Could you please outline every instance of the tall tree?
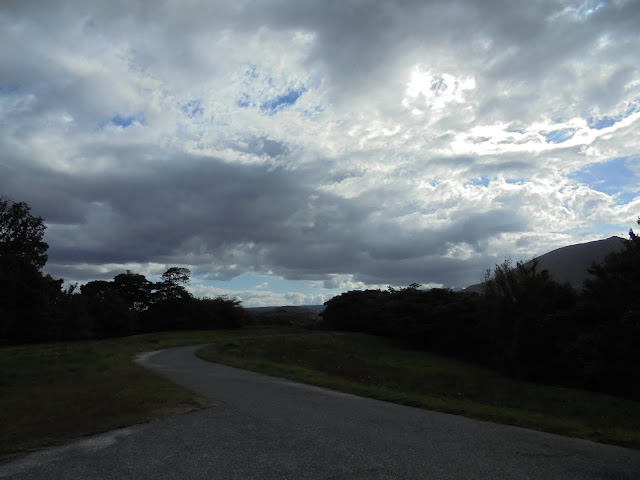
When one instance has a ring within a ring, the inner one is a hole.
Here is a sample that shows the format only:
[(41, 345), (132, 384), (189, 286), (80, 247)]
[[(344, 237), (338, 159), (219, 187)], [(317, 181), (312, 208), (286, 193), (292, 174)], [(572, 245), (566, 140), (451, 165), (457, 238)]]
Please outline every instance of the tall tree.
[(156, 284), (161, 300), (189, 299), (190, 295), (184, 286), (190, 283), (190, 271), (188, 268), (180, 267), (171, 267), (162, 274), (162, 281)]
[(587, 367), (580, 373), (595, 388), (640, 399), (640, 384), (635, 380), (640, 366), (640, 319), (640, 236), (631, 230), (623, 250), (609, 254), (599, 266), (595, 264), (588, 270), (594, 277), (585, 281), (581, 305), (580, 318), (585, 327), (579, 340), (576, 344), (577, 355), (588, 359)]
[(43, 325), (47, 321), (49, 313), (48, 302), (52, 286), (50, 277), (44, 278), (41, 271), (47, 260), (46, 250), (48, 246), (43, 240), (45, 228), (43, 218), (30, 215), (31, 207), (23, 202), (16, 202), (6, 197), (0, 197), (0, 343), (8, 341), (14, 342), (38, 340), (42, 337)]
[(505, 373), (519, 378), (537, 380), (548, 377), (554, 373), (554, 364), (559, 351), (557, 342), (564, 334), (568, 312), (574, 307), (576, 294), (568, 284), (560, 284), (554, 281), (547, 270), (537, 271), (538, 262), (535, 258), (529, 265), (519, 261), (514, 268), (507, 258), (501, 265), (496, 265), (493, 272), (489, 271), (485, 274), (484, 295), (490, 308), (492, 333), (490, 337), (495, 343), (494, 348), (496, 365)]
[(26, 261), (39, 270), (44, 266), (48, 258), (46, 254), (49, 245), (42, 240), (46, 227), (42, 218), (31, 215), (31, 208), (26, 202), (16, 202), (6, 197), (0, 197), (0, 257)]
[[(637, 311), (640, 306), (640, 236), (631, 229), (629, 233), (629, 239), (625, 241), (625, 249), (609, 254), (600, 265), (595, 264), (588, 270), (595, 278), (586, 280), (584, 286), (585, 293), (592, 299), (596, 299), (603, 305), (608, 317), (620, 317)], [(637, 222), (640, 226), (640, 218)]]
[(128, 303), (130, 310), (135, 311), (142, 311), (149, 307), (150, 301), (150, 292), (152, 287), (149, 281), (141, 274), (137, 274), (127, 270), (126, 272), (115, 276), (113, 282), (114, 288), (120, 297)]

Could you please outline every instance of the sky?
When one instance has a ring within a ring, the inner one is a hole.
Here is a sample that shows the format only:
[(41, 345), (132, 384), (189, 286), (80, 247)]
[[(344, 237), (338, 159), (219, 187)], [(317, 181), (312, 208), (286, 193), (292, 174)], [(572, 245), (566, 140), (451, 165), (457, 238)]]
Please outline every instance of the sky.
[(574, 1), (553, 0), (425, 1), (174, 0), (156, 1), (1, 1), (0, 6), (0, 194), (31, 205), (33, 214), (45, 218), (49, 260), (43, 271), (71, 283), (112, 278), (128, 269), (156, 280), (171, 265), (192, 269), (191, 292), (197, 296), (238, 298), (246, 306), (320, 304), (347, 290), (406, 286), (415, 282), (427, 287), (462, 288), (480, 281), (487, 269), (507, 258), (524, 261), (558, 247), (627, 233), (640, 214), (640, 3), (632, 0)]

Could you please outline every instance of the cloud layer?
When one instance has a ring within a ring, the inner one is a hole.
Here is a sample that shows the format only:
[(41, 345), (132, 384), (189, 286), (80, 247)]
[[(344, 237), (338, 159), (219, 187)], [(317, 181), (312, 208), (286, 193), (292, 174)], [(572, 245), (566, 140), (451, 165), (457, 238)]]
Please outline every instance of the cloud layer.
[[(34, 212), (46, 218), (50, 260), (46, 271), (76, 281), (104, 278), (129, 267), (156, 276), (167, 265), (191, 266), (196, 279), (194, 292), (235, 294), (250, 304), (309, 303), (346, 289), (413, 283), (459, 287), (477, 282), (486, 268), (506, 257), (527, 258), (567, 244), (624, 233), (640, 214), (640, 60), (640, 5), (633, 1), (466, 2), (304, 2), (284, 1), (254, 2), (2, 2), (0, 14), (0, 193), (31, 203)], [(297, 291), (277, 292), (260, 280), (240, 292), (224, 288), (224, 283), (249, 274), (301, 282)]]

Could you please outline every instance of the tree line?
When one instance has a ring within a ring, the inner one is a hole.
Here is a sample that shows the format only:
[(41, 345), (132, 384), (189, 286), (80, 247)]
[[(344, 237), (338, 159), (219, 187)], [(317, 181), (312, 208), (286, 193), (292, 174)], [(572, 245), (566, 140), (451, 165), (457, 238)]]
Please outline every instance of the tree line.
[(418, 283), (402, 289), (351, 291), (329, 300), (322, 315), (324, 329), (355, 331), (390, 337), (412, 347), (442, 354), (485, 365), (517, 379), (589, 389), (640, 399), (640, 383), (637, 379), (640, 368), (640, 237), (631, 230), (623, 250), (609, 255), (601, 264), (594, 264), (588, 271), (594, 276), (586, 281), (580, 293), (569, 285), (556, 283), (545, 269), (540, 271), (535, 260), (530, 264), (505, 262), (486, 274), (482, 293), (456, 292), (446, 289), (420, 290)]
[[(578, 292), (568, 285), (555, 282), (545, 270), (539, 271), (536, 260), (530, 264), (505, 262), (487, 273), (481, 294), (440, 289), (422, 290), (417, 283), (400, 289), (351, 291), (333, 298), (325, 304), (321, 326), (326, 329), (363, 332), (392, 338), (411, 347), (439, 353), (482, 364), (518, 379), (597, 390), (640, 400), (640, 383), (637, 379), (640, 361), (640, 238), (631, 229), (624, 249), (605, 258), (604, 262), (589, 269), (593, 275)], [(95, 280), (81, 286), (73, 285), (64, 288), (64, 281), (41, 273), (47, 261), (47, 245), (43, 240), (45, 226), (42, 218), (31, 215), (29, 205), (0, 196), (0, 344), (114, 337), (154, 331), (185, 329), (238, 328), (248, 321), (248, 315), (237, 300), (220, 297), (214, 299), (193, 297), (184, 287), (189, 283), (190, 270), (172, 266), (154, 283), (138, 273), (127, 271), (117, 275), (111, 281)]]
[(102, 338), (165, 330), (224, 328), (239, 328), (243, 323), (246, 313), (237, 300), (224, 297), (211, 298), (195, 298), (184, 287), (190, 282), (190, 270), (182, 267), (172, 267), (165, 271), (158, 282), (150, 282), (144, 275), (129, 271), (116, 275), (111, 281), (95, 280), (81, 286), (73, 285), (64, 288), (64, 279), (56, 279), (41, 272), (48, 259), (47, 254), (48, 245), (43, 240), (45, 229), (44, 220), (31, 214), (30, 206), (24, 202), (17, 202), (5, 197), (0, 197), (0, 344)]

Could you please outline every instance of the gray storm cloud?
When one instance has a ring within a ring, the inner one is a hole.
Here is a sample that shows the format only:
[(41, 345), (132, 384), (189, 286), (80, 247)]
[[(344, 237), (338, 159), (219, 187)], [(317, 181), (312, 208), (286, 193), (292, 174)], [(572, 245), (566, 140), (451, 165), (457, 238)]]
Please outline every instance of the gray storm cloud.
[(461, 287), (478, 281), (484, 269), (507, 256), (526, 258), (563, 245), (625, 232), (639, 213), (640, 199), (631, 178), (618, 187), (628, 193), (624, 201), (579, 174), (591, 166), (640, 155), (639, 3), (630, 1), (466, 2), (167, 2), (157, 5), (144, 2), (2, 2), (0, 12), (0, 193), (28, 202), (47, 222), (51, 273), (82, 281), (110, 274), (125, 265), (186, 264), (203, 278), (230, 279), (246, 273), (274, 274), (287, 279), (321, 282), (326, 288), (419, 282)]

